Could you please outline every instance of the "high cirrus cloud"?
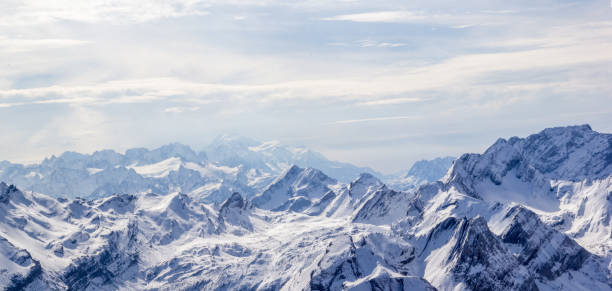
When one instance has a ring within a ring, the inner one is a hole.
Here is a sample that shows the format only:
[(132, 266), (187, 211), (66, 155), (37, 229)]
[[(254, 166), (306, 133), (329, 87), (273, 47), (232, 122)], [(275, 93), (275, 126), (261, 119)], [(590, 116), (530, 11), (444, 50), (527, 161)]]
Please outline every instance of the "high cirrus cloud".
[[(362, 145), (353, 161), (375, 161), (385, 168), (401, 166), (397, 154), (405, 151), (406, 163), (418, 153), (410, 151), (418, 136), (398, 147), (398, 132), (451, 132), (460, 132), (485, 139), (485, 133), (496, 132), (500, 128), (520, 127), (514, 134), (570, 122), (601, 124), (612, 124), (600, 105), (609, 103), (612, 90), (609, 80), (612, 66), (612, 10), (604, 3), (589, 0), (580, 2), (473, 0), (460, 3), (421, 1), (301, 1), (191, 0), (147, 1), (140, 0), (82, 1), (7, 0), (0, 11), (0, 119), (6, 133), (19, 147), (0, 147), (6, 157), (39, 158), (49, 154), (41, 145), (59, 151), (67, 147), (53, 137), (69, 140), (81, 151), (94, 150), (96, 145), (121, 146), (130, 141), (136, 147), (214, 135), (227, 131), (240, 132), (258, 138), (305, 140), (313, 147), (343, 157), (351, 153), (338, 145)], [(456, 151), (443, 154), (458, 154), (478, 146), (477, 141), (468, 138), (463, 147), (449, 143), (455, 136), (437, 139)], [(371, 144), (389, 148), (372, 151)], [(430, 141), (422, 149), (437, 148)]]
[(0, 12), (3, 17), (0, 21), (0, 25), (38, 25), (46, 23), (61, 21), (76, 21), (90, 23), (100, 22), (117, 23), (134, 23), (166, 18), (172, 18), (193, 15), (205, 15), (209, 13), (205, 9), (209, 6), (201, 1), (183, 0), (159, 1), (133, 0), (119, 0), (103, 1), (95, 0), (73, 1), (61, 0), (57, 1), (25, 0)]

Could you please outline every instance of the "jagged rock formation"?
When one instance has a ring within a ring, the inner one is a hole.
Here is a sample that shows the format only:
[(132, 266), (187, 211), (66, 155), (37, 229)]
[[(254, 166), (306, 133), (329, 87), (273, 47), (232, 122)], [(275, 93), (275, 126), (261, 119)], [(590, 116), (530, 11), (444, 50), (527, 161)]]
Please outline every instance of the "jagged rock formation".
[(373, 170), (354, 166), (350, 164), (331, 161), (320, 154), (302, 147), (289, 147), (276, 142), (263, 143), (241, 137), (231, 136), (221, 136), (205, 149), (209, 154), (194, 151), (190, 147), (177, 143), (170, 144), (154, 149), (136, 148), (127, 150), (124, 154), (109, 150), (96, 151), (92, 154), (82, 154), (74, 152), (66, 152), (57, 157), (53, 156), (37, 164), (28, 165), (16, 164), (5, 161), (0, 162), (0, 181), (6, 181), (18, 185), (23, 189), (59, 197), (84, 197), (90, 199), (101, 198), (115, 194), (123, 194), (150, 193), (165, 194), (178, 191), (188, 194), (194, 198), (209, 203), (221, 203), (233, 193), (238, 191), (248, 198), (260, 192), (274, 180), (274, 178), (293, 165), (317, 168), (342, 181), (348, 182), (363, 172), (377, 173)]
[(310, 200), (320, 198), (334, 187), (338, 182), (334, 179), (329, 177), (317, 169), (309, 168), (304, 169), (293, 165), (282, 174), (261, 193), (252, 198), (252, 203), (259, 208), (273, 210), (285, 210), (294, 207), (301, 209), (308, 205)]
[(236, 192), (217, 205), (202, 203), (191, 196), (177, 192), (167, 195), (145, 193), (115, 195), (95, 200), (53, 198), (0, 183), (0, 287), (11, 290), (94, 290), (98, 289), (143, 290), (529, 290), (612, 290), (610, 219), (610, 198), (612, 191), (610, 169), (610, 135), (597, 133), (587, 126), (546, 129), (533, 136), (499, 141), (482, 154), (467, 154), (456, 160), (444, 179), (406, 191), (394, 190), (370, 174), (362, 174), (349, 184), (342, 184), (315, 169), (291, 166), (251, 200)]

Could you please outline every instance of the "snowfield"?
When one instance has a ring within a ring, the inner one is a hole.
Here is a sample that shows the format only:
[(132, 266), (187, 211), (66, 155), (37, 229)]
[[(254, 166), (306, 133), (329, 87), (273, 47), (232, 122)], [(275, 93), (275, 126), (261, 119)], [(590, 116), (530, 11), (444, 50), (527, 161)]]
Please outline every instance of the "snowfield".
[[(177, 172), (192, 171), (200, 177), (218, 177), (207, 184), (193, 183), (193, 191), (184, 191), (186, 183), (176, 183), (126, 194), (103, 195), (92, 200), (56, 198), (4, 183), (0, 183), (0, 287), (10, 290), (612, 290), (612, 229), (610, 225), (612, 185), (612, 135), (599, 133), (585, 125), (548, 129), (525, 138), (500, 139), (482, 154), (466, 154), (456, 159), (441, 181), (425, 182), (400, 189), (382, 182), (374, 173), (355, 174), (350, 182), (315, 167), (292, 165), (287, 157), (311, 153), (304, 149), (288, 150), (277, 143), (261, 143), (224, 136), (211, 146), (211, 159), (179, 146), (154, 152), (145, 150), (118, 155), (108, 152), (94, 164), (90, 161), (72, 164), (78, 176), (83, 172), (95, 176), (110, 170), (109, 165), (123, 164), (118, 171), (129, 186), (132, 178), (158, 182), (181, 177)], [(203, 202), (202, 198), (215, 189), (235, 190), (237, 181), (247, 186), (257, 179), (240, 179), (248, 177), (267, 177), (249, 192), (233, 191), (219, 201)], [(431, 170), (419, 170), (434, 180), (443, 161), (437, 161)], [(66, 181), (74, 176), (56, 177), (52, 181)], [(90, 158), (77, 157), (74, 161), (86, 161)], [(170, 188), (181, 188), (167, 195)], [(289, 166), (269, 169), (285, 163)], [(41, 171), (42, 176), (54, 175)]]

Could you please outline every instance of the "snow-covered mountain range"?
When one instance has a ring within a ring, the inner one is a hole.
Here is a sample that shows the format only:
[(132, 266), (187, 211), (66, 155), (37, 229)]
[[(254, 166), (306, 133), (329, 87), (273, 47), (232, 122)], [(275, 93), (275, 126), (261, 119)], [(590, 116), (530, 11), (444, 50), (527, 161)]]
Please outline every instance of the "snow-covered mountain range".
[[(360, 174), (348, 183), (321, 170), (307, 166), (291, 166), (284, 168), (256, 193), (249, 196), (233, 192), (222, 204), (204, 204), (196, 197), (178, 192), (162, 195), (148, 193), (113, 195), (93, 200), (55, 198), (2, 183), (0, 187), (0, 285), (9, 290), (405, 290), (612, 290), (612, 229), (610, 225), (612, 185), (612, 135), (595, 132), (588, 125), (547, 129), (526, 138), (500, 139), (482, 154), (465, 154), (453, 162), (443, 179), (403, 191), (386, 184), (371, 173)], [(253, 163), (247, 166), (222, 149), (208, 155), (196, 154), (184, 158), (182, 168), (200, 158), (213, 167), (256, 168)], [(145, 173), (138, 165), (128, 161), (125, 168), (136, 173)], [(152, 154), (148, 165), (169, 160)]]
[(68, 152), (48, 158), (38, 164), (27, 165), (15, 164), (5, 161), (0, 163), (0, 181), (18, 185), (25, 190), (48, 194), (57, 197), (73, 197), (100, 198), (115, 194), (123, 194), (150, 193), (165, 194), (177, 191), (188, 194), (197, 200), (220, 203), (234, 192), (239, 192), (248, 197), (260, 192), (281, 173), (294, 164), (309, 167), (315, 166), (333, 173), (337, 179), (347, 181), (363, 172), (377, 173), (373, 170), (358, 167), (345, 163), (330, 161), (320, 154), (301, 147), (284, 146), (276, 142), (261, 143), (242, 137), (224, 135), (216, 139), (205, 151), (197, 152), (185, 145), (174, 143), (151, 150), (140, 148), (127, 150), (124, 154), (109, 150), (98, 151), (91, 154)]
[(437, 160), (416, 162), (414, 167), (421, 170), (401, 174), (384, 176), (369, 168), (358, 167), (348, 163), (332, 161), (320, 154), (303, 147), (284, 146), (278, 142), (259, 142), (241, 136), (221, 135), (202, 151), (196, 152), (188, 146), (176, 143), (167, 145), (151, 150), (143, 148), (130, 149), (123, 153), (107, 150), (96, 151), (92, 154), (83, 154), (72, 152), (66, 152), (57, 157), (53, 156), (44, 160), (39, 164), (26, 165), (16, 164), (6, 161), (0, 162), (0, 181), (21, 186), (24, 190), (48, 194), (57, 197), (69, 197), (100, 198), (115, 194), (128, 194), (146, 193), (167, 194), (175, 191), (185, 193), (199, 201), (221, 203), (234, 192), (239, 192), (246, 197), (250, 197), (261, 192), (278, 176), (293, 165), (315, 168), (346, 184), (362, 173), (370, 173), (389, 181), (399, 189), (409, 189), (424, 182), (436, 180), (442, 177), (451, 163), (441, 163)]

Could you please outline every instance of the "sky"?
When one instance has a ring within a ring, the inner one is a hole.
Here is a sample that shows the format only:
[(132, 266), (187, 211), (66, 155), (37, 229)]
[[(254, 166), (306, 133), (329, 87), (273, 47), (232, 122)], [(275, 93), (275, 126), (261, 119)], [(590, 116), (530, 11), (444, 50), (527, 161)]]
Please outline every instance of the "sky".
[(198, 151), (220, 134), (237, 134), (261, 140), (278, 140), (286, 144), (307, 146), (333, 159), (371, 167), (386, 174), (408, 168), (415, 160), (482, 151), (500, 137), (525, 136), (548, 127), (588, 123), (599, 132), (612, 132), (612, 4), (608, 0), (506, 1), (493, 0), (441, 1), (316, 1), (171, 0), (165, 1), (122, 0), (93, 1), (4, 0), (0, 4), (0, 128), (4, 139), (0, 144), (0, 160), (29, 163), (69, 150), (87, 153), (108, 148), (120, 151), (133, 147), (154, 147), (173, 142), (186, 143)]

